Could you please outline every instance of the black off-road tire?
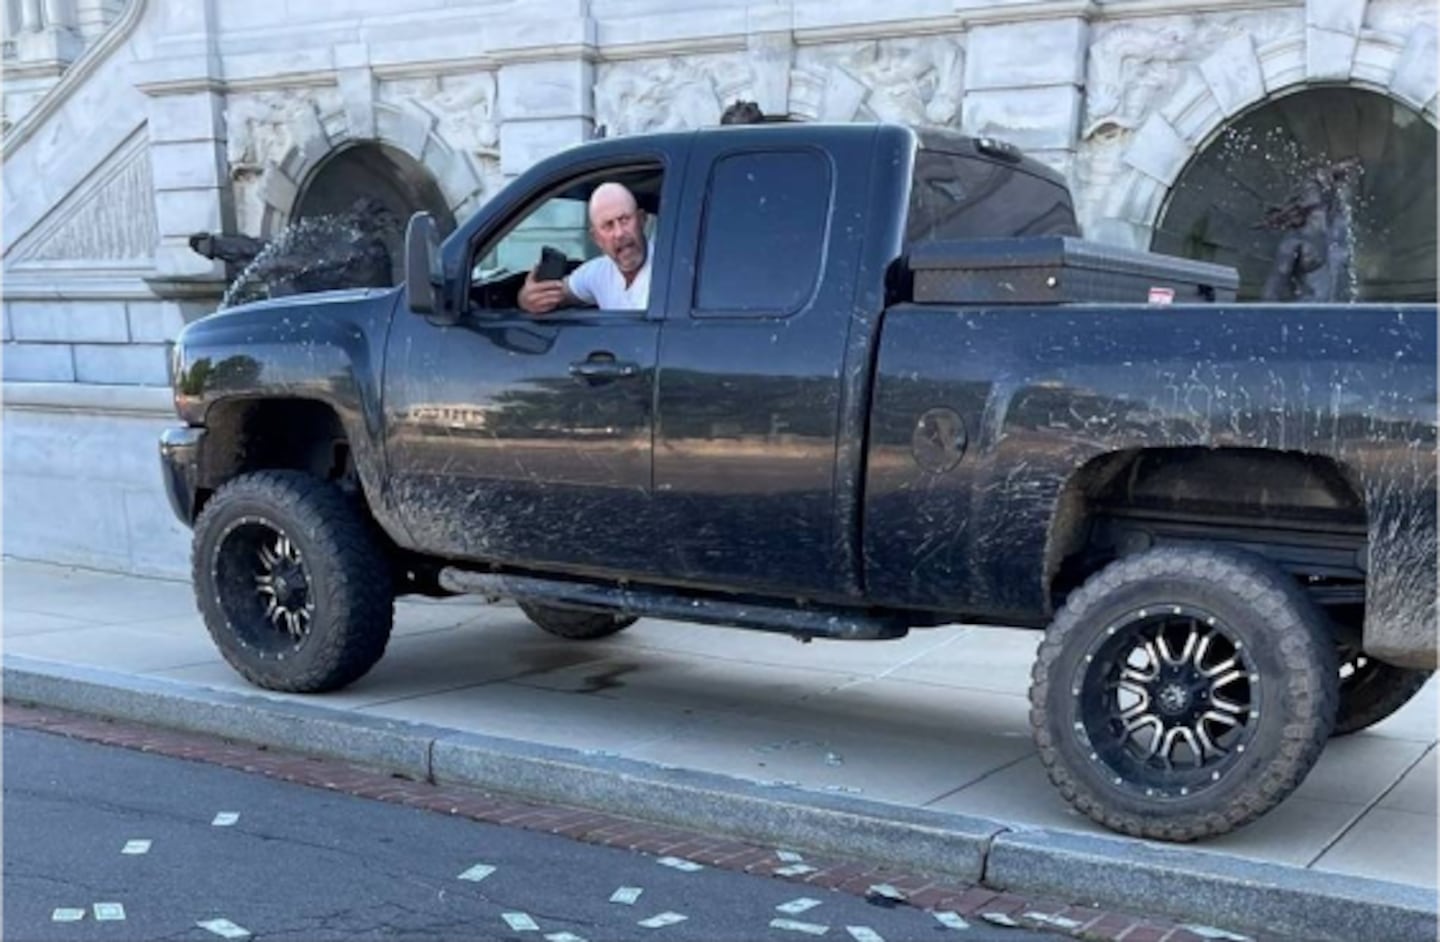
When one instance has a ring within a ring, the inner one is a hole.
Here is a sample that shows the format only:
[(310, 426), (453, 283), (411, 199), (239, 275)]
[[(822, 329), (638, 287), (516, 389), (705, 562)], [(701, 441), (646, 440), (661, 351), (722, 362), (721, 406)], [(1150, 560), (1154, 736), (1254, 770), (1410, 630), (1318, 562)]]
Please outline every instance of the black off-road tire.
[(1367, 728), (1389, 717), (1412, 699), (1432, 676), (1433, 671), (1401, 668), (1374, 659), (1352, 648), (1342, 647), (1339, 653), (1340, 662), (1339, 703), (1332, 737), (1347, 735)]
[(595, 640), (613, 635), (635, 623), (637, 618), (539, 603), (519, 599), (517, 604), (530, 620), (540, 628), (555, 636), (572, 640)]
[[(1039, 755), (1053, 783), (1073, 806), (1104, 826), (1128, 835), (1172, 841), (1190, 841), (1222, 834), (1254, 820), (1291, 794), (1313, 767), (1331, 733), (1337, 707), (1338, 659), (1327, 621), (1294, 580), (1260, 557), (1219, 548), (1167, 547), (1124, 558), (1103, 569), (1072, 594), (1048, 630), (1032, 670), (1031, 723)], [(1162, 743), (1169, 765), (1147, 754), (1146, 728)], [(1199, 749), (1181, 748), (1184, 728)], [(1122, 707), (1122, 692), (1140, 706)], [(1183, 643), (1187, 655), (1174, 659), (1175, 647)]]
[(208, 630), (225, 659), (250, 682), (271, 690), (308, 693), (337, 690), (363, 676), (383, 655), (393, 624), (393, 588), (388, 562), (360, 509), (333, 484), (296, 471), (263, 471), (239, 476), (216, 491), (195, 523), (192, 550), (192, 574), (199, 607)]

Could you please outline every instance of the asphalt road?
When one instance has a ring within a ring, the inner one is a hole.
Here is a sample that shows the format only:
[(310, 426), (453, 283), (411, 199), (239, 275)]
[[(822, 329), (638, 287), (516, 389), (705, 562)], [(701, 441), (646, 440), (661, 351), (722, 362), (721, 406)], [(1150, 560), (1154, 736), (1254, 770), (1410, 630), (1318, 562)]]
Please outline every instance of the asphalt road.
[[(661, 865), (654, 857), (313, 789), (228, 769), (8, 727), (3, 736), (4, 938), (13, 942), (36, 940), (211, 940), (228, 937), (267, 940), (503, 940), (561, 942), (617, 940), (796, 940), (1052, 942), (1057, 936), (972, 922), (967, 931), (945, 927), (930, 914), (905, 906), (881, 907), (857, 897), (752, 875), (709, 868), (688, 872)], [(123, 920), (97, 920), (97, 903), (123, 905)], [(656, 929), (643, 922), (668, 912), (685, 918)], [(621, 887), (640, 889), (633, 904), (611, 901)], [(777, 919), (807, 924), (811, 931), (771, 925)], [(56, 922), (63, 909), (82, 918)], [(777, 908), (798, 900), (796, 913)]]

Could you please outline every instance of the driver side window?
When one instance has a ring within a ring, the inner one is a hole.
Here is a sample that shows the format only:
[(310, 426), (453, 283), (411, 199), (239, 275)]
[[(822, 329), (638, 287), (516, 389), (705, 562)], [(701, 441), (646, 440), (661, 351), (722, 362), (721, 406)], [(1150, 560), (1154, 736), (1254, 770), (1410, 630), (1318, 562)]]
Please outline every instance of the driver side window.
[(598, 255), (599, 251), (589, 236), (585, 201), (561, 194), (544, 201), (478, 258), (471, 272), (472, 285), (471, 302), (489, 310), (518, 308), (518, 292), (527, 274), (539, 264), (543, 247), (551, 247), (567, 257), (567, 273), (582, 262)]
[[(601, 237), (623, 261), (633, 265), (634, 259), (649, 256), (643, 248), (637, 257), (632, 250), (636, 243), (647, 246), (653, 235), (663, 175), (661, 166), (630, 166), (597, 172), (560, 184), (516, 215), (514, 223), (476, 248), (470, 268), (469, 298), (473, 310), (514, 311), (520, 309), (520, 292), (532, 270), (540, 281), (554, 281), (567, 276), (585, 263), (595, 259), (602, 269), (607, 266), (605, 248), (593, 235), (590, 224), (590, 199), (599, 187), (618, 184), (634, 197), (634, 218), (644, 222), (634, 238), (617, 240), (609, 230)], [(589, 299), (589, 286), (606, 273), (587, 266), (583, 285), (576, 286), (577, 298)]]

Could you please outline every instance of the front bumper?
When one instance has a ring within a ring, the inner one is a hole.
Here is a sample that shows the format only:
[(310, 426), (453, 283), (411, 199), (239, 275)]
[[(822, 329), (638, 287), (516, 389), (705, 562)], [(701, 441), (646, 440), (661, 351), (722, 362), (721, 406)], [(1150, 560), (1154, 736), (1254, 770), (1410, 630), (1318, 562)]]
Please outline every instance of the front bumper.
[(159, 443), (162, 475), (171, 506), (180, 521), (188, 527), (193, 524), (196, 508), (199, 454), (206, 430), (198, 427), (175, 427), (163, 431)]

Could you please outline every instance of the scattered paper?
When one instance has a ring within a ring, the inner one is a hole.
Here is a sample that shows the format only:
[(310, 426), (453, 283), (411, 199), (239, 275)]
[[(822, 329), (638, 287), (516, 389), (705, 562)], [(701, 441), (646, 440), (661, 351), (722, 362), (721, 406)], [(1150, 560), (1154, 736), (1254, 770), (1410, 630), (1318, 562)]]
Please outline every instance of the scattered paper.
[(1018, 927), (1019, 923), (1009, 916), (1005, 914), (996, 912), (982, 913), (982, 918), (992, 924), (1008, 928)]
[(212, 822), (212, 826), (220, 827), (225, 826), (232, 826), (238, 822), (240, 815), (234, 812), (221, 812), (216, 814)]
[(467, 881), (478, 882), (483, 880), (498, 869), (494, 866), (482, 864), (477, 864), (458, 875), (458, 879)]
[(791, 915), (797, 915), (805, 912), (821, 904), (820, 900), (802, 897), (776, 906), (776, 910)]
[(126, 918), (123, 904), (110, 902), (93, 904), (94, 918), (98, 921), (122, 921)]
[(908, 898), (905, 893), (892, 885), (888, 884), (876, 884), (869, 887), (867, 891), (867, 895), (872, 895), (895, 901), (904, 901)]
[(55, 908), (52, 914), (52, 921), (57, 922), (70, 922), (81, 921), (86, 914), (86, 910), (78, 908)]
[(1055, 915), (1050, 915), (1038, 912), (1025, 912), (1024, 917), (1034, 921), (1066, 929), (1075, 929), (1083, 925), (1081, 921)]
[(146, 839), (129, 840), (122, 849), (122, 854), (129, 855), (140, 855), (148, 853), (153, 841)]
[(796, 863), (785, 867), (776, 869), (774, 874), (784, 876), (798, 876), (817, 871), (815, 867), (801, 863)]
[(803, 933), (811, 935), (824, 935), (828, 930), (828, 926), (808, 923), (785, 919), (774, 919), (769, 923), (772, 928)]
[(227, 919), (222, 918), (197, 922), (197, 926), (225, 939), (237, 940), (250, 938), (252, 933), (248, 930)]
[(513, 931), (538, 931), (539, 927), (537, 923), (527, 914), (523, 913), (503, 913), (502, 917)]
[(632, 905), (637, 902), (644, 890), (639, 887), (625, 887), (621, 886), (610, 896), (610, 902), (627, 905)]
[(569, 932), (561, 932), (544, 935), (544, 938), (549, 942), (587, 942), (584, 938)]
[(945, 911), (934, 913), (936, 919), (943, 925), (958, 930), (964, 930), (969, 928), (969, 923), (957, 914), (953, 912)]
[(776, 853), (777, 858), (786, 863), (797, 863), (803, 861), (803, 856), (796, 852), (785, 850), (777, 850)]
[(856, 942), (885, 942), (884, 938), (869, 927), (859, 926), (847, 926), (846, 930)]
[(1207, 939), (1222, 940), (1226, 942), (1250, 942), (1250, 937), (1230, 932), (1226, 930), (1208, 926), (1191, 924), (1179, 927)]
[(686, 872), (694, 872), (704, 869), (703, 865), (685, 859), (668, 856), (656, 859), (658, 864)]
[(685, 915), (673, 912), (664, 912), (637, 923), (642, 927), (656, 929), (680, 923), (689, 918)]

